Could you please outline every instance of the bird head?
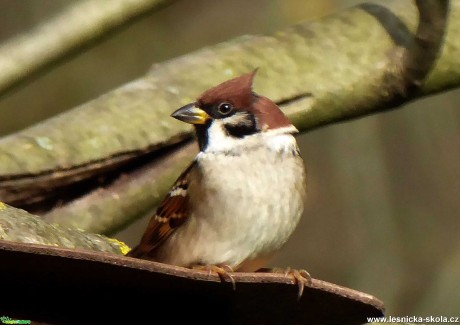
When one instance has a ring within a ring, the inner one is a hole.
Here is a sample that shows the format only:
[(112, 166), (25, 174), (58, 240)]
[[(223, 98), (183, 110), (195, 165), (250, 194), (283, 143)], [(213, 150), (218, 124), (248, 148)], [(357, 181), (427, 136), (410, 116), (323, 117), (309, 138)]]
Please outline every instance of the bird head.
[(206, 151), (211, 143), (219, 142), (220, 148), (230, 145), (239, 145), (239, 141), (258, 134), (273, 132), (296, 133), (297, 129), (293, 126), (291, 122), (274, 102), (266, 97), (257, 94), (251, 89), (257, 69), (252, 72), (224, 82), (206, 91), (193, 103), (184, 106), (175, 111), (171, 116), (186, 123), (194, 124), (201, 151)]

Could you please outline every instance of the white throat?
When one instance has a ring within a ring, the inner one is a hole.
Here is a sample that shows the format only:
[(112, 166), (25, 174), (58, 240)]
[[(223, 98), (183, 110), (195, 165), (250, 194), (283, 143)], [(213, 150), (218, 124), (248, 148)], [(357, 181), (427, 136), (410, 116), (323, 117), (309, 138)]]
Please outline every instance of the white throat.
[(297, 153), (299, 152), (295, 137), (291, 134), (299, 132), (293, 125), (285, 127), (263, 131), (252, 135), (248, 135), (242, 138), (238, 138), (230, 136), (225, 129), (222, 120), (214, 120), (212, 124), (208, 129), (208, 142), (204, 153), (225, 153), (233, 155), (239, 155), (244, 151), (252, 150), (264, 146), (275, 151), (282, 153)]

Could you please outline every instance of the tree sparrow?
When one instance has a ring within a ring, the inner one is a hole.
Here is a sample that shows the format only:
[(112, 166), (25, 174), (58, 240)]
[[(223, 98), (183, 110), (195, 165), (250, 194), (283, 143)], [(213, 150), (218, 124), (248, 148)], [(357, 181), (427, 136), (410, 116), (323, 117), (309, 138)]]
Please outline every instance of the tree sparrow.
[[(303, 212), (306, 189), (306, 173), (299, 149), (293, 134), (299, 132), (273, 101), (252, 91), (254, 72), (227, 81), (203, 93), (196, 102), (182, 107), (173, 113), (172, 117), (194, 125), (200, 150), (194, 161), (179, 177), (151, 220), (139, 244), (127, 256), (136, 257), (184, 267), (197, 267), (228, 275), (228, 270), (251, 272), (262, 268), (270, 257), (284, 245), (296, 227)], [(301, 288), (308, 275), (290, 271)]]

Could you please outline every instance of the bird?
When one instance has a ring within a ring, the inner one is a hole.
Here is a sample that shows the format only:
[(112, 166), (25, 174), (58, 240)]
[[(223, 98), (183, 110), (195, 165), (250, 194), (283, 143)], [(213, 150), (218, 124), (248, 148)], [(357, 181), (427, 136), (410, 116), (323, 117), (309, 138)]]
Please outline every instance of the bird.
[[(229, 278), (234, 283), (232, 272), (252, 272), (264, 269), (274, 254), (282, 248), (296, 228), (303, 213), (306, 195), (306, 170), (294, 135), (299, 132), (289, 119), (271, 99), (253, 92), (253, 81), (258, 69), (226, 81), (202, 93), (197, 100), (176, 110), (171, 116), (176, 119), (193, 125), (200, 152), (193, 161), (177, 179), (151, 219), (138, 245), (126, 255), (130, 257), (145, 259), (167, 264), (216, 272), (223, 278)], [(305, 270), (298, 271), (287, 268), (286, 275), (291, 274), (299, 286), (300, 296), (305, 285), (312, 280)]]

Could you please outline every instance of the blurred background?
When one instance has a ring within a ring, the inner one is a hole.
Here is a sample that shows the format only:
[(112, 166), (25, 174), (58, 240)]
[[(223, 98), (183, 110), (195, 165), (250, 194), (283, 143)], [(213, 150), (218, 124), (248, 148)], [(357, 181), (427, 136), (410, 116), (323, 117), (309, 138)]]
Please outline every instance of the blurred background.
[[(299, 136), (301, 150), (309, 172), (309, 194), (305, 215), (294, 235), (274, 262), (272, 266), (306, 268), (313, 277), (369, 293), (385, 301), (388, 315), (445, 316), (460, 316), (460, 110), (459, 105), (460, 91), (451, 91), (407, 105), (402, 109), (324, 128)], [(0, 135), (6, 135), (85, 102), (144, 74), (152, 64), (244, 34), (266, 34), (301, 21), (314, 19), (362, 2), (355, 0), (219, 0), (195, 0), (178, 2), (152, 15), (147, 16), (72, 59), (0, 99)], [(68, 0), (1, 0), (0, 5), (0, 42), (27, 30), (54, 15), (74, 1)], [(115, 236), (129, 245), (137, 244), (148, 219), (143, 219)]]

